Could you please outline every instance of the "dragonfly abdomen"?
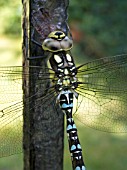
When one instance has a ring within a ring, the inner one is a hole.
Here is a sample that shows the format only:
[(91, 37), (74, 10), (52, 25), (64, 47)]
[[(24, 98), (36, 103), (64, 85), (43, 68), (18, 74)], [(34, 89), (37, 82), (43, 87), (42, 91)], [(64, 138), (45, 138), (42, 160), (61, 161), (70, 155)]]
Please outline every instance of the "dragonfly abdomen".
[(85, 165), (83, 159), (82, 150), (78, 136), (77, 131), (77, 129), (74, 121), (72, 116), (73, 104), (73, 100), (74, 94), (69, 90), (65, 90), (67, 91), (63, 91), (63, 92), (60, 96), (59, 100), (60, 106), (64, 113), (65, 113), (67, 122), (67, 126), (66, 130), (68, 135), (69, 149), (69, 150), (71, 154), (72, 161), (72, 165), (74, 170), (86, 170)]

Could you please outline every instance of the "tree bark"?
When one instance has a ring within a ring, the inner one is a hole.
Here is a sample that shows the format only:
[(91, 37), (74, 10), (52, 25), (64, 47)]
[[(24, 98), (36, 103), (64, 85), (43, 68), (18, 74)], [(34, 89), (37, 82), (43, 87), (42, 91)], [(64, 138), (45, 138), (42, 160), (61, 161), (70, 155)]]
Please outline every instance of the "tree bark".
[[(69, 30), (66, 22), (67, 20), (67, 14), (68, 0), (32, 0), (29, 2), (25, 0), (22, 1), (23, 5), (23, 66), (25, 75), (30, 75), (25, 77), (24, 78), (24, 82), (23, 86), (24, 90), (24, 123), (23, 128), (24, 134), (23, 138), (24, 160), (24, 170), (63, 170), (63, 153), (64, 123), (64, 117), (63, 113), (58, 114), (56, 111), (55, 102), (50, 103), (50, 98), (48, 99), (48, 103), (42, 104), (42, 100), (38, 101), (36, 100), (41, 96), (45, 96), (45, 90), (49, 85), (50, 82), (46, 80), (44, 82), (38, 83), (38, 76), (32, 76), (31, 71), (37, 74), (41, 71), (35, 68), (35, 69), (25, 66), (40, 66), (43, 68), (47, 67), (47, 61), (49, 53), (44, 51), (38, 45), (31, 42), (31, 39), (34, 40), (40, 44), (42, 44), (43, 40), (47, 37), (49, 33), (56, 30), (60, 30), (68, 34)], [(31, 99), (29, 104), (26, 104), (26, 98), (31, 96), (35, 94), (37, 93), (36, 97)], [(27, 59), (29, 57), (35, 57), (29, 63)], [(39, 56), (41, 56), (41, 59), (34, 59)], [(46, 70), (44, 68), (43, 72)], [(39, 91), (39, 93), (36, 92)], [(38, 105), (38, 107), (35, 106)]]

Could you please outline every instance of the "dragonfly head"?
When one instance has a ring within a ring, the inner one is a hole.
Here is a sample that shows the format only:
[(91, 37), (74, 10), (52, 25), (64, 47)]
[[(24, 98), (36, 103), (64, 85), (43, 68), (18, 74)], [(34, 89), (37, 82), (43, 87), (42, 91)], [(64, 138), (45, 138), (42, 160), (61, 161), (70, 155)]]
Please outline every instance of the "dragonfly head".
[(48, 36), (43, 42), (42, 44), (42, 48), (47, 51), (53, 52), (66, 51), (70, 50), (71, 49), (73, 45), (73, 41), (71, 37), (66, 36), (64, 32), (60, 31), (53, 31), (55, 32), (51, 32)]

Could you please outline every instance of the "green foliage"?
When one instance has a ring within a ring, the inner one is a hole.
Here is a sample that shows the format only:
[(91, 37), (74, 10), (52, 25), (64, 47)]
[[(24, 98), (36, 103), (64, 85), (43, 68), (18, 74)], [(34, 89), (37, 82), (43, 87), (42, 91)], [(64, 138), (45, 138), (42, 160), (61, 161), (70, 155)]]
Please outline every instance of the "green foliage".
[(7, 34), (11, 35), (11, 34), (18, 36), (21, 34), (21, 6), (20, 1), (10, 0), (5, 0), (7, 1), (1, 0), (0, 3), (0, 14), (1, 18), (0, 23), (1, 27), (0, 28), (0, 34), (4, 34), (8, 35)]
[[(92, 1), (86, 0), (80, 0), (80, 2), (76, 0), (74, 0), (70, 2), (69, 12), (70, 20), (70, 24), (71, 22), (72, 26), (75, 25), (79, 28), (76, 28), (81, 32), (83, 32), (83, 36), (81, 40), (80, 47), (81, 51), (83, 50), (85, 54), (86, 53), (87, 53), (84, 49), (86, 48), (85, 44), (86, 45), (90, 47), (90, 44), (94, 47), (90, 50), (98, 57), (100, 57), (96, 51), (97, 48), (100, 47), (99, 49), (103, 58), (103, 55), (114, 55), (120, 53), (125, 53), (127, 52), (127, 48), (126, 44), (127, 40), (127, 33), (126, 29), (127, 25), (126, 19), (127, 21), (127, 14), (126, 16), (127, 9), (126, 0), (121, 1), (117, 0), (106, 1), (104, 0), (96, 0)], [(76, 24), (74, 23), (78, 23), (78, 27)], [(84, 47), (81, 49), (81, 45), (82, 46)]]
[(1, 0), (0, 3), (0, 8), (4, 7), (8, 4), (9, 6), (11, 2), (10, 0), (3, 1), (5, 0)]

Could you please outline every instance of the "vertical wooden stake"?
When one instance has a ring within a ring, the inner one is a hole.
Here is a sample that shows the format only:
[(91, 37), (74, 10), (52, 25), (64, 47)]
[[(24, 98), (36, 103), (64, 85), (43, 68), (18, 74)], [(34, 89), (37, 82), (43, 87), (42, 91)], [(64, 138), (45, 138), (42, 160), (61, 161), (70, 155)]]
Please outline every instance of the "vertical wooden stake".
[[(47, 66), (48, 53), (45, 53), (38, 45), (31, 42), (32, 38), (40, 44), (42, 44), (43, 40), (47, 37), (49, 33), (56, 30), (60, 30), (68, 34), (69, 30), (66, 22), (67, 20), (67, 14), (68, 0), (33, 0), (29, 1), (25, 0), (22, 0), (23, 6), (23, 66), (24, 72), (28, 76), (24, 77), (24, 81), (23, 85), (24, 93), (24, 124), (23, 128), (24, 134), (23, 138), (24, 158), (24, 170), (63, 170), (63, 148), (64, 126), (64, 118), (63, 120), (64, 115), (61, 113), (57, 114), (55, 106), (54, 108), (55, 102), (47, 105), (42, 105), (41, 101), (36, 101), (39, 97), (44, 95), (44, 92), (49, 83), (48, 81), (43, 82), (38, 84), (38, 80), (36, 76), (31, 76), (31, 68), (25, 66), (40, 66), (43, 68)], [(26, 104), (26, 98), (30, 96), (35, 94), (35, 93), (39, 94), (34, 98), (30, 99), (30, 104)], [(28, 63), (27, 57), (37, 57), (39, 56), (43, 57), (40, 59), (34, 59)], [(32, 67), (32, 72), (39, 73), (39, 70), (35, 68), (34, 70)], [(59, 118), (59, 122), (58, 119), (58, 115), (62, 115)], [(37, 103), (39, 107), (32, 107), (37, 105)], [(41, 93), (37, 93), (38, 90)], [(48, 119), (46, 118), (50, 118), (50, 122)], [(28, 88), (24, 88), (27, 86)], [(56, 117), (56, 119), (53, 118)]]

